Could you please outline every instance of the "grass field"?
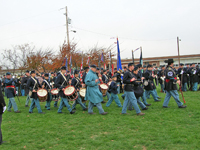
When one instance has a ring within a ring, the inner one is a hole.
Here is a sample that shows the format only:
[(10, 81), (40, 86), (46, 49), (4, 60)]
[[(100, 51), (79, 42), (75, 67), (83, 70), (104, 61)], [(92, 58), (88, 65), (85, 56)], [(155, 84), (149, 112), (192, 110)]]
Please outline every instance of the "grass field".
[[(25, 97), (20, 97), (21, 103), (16, 100), (18, 106), (22, 113), (17, 114), (13, 112), (5, 112), (3, 116), (2, 128), (3, 136), (3, 140), (8, 142), (0, 146), (0, 150), (21, 150), (25, 149), (30, 150), (45, 150), (49, 149), (58, 150), (73, 149), (77, 150), (81, 149), (90, 150), (127, 150), (136, 149), (140, 150), (159, 149), (177, 150), (180, 149), (191, 150), (200, 149), (200, 104), (200, 92), (184, 92), (187, 108), (185, 109), (179, 109), (172, 97), (169, 104), (170, 108), (162, 108), (162, 104), (164, 100), (165, 94), (158, 92), (158, 95), (162, 97), (161, 102), (154, 102), (152, 98), (147, 101), (152, 104), (149, 108), (150, 109), (142, 112), (147, 113), (143, 116), (137, 116), (135, 111), (127, 111), (129, 115), (121, 115), (121, 108), (118, 108), (114, 102), (112, 103), (110, 107), (105, 107), (105, 104), (102, 104), (105, 111), (110, 112), (106, 116), (98, 114), (98, 109), (94, 108), (95, 115), (89, 115), (81, 109), (80, 105), (77, 105), (76, 110), (76, 114), (70, 115), (65, 106), (63, 110), (64, 114), (57, 114), (57, 108), (52, 107), (50, 111), (44, 110), (45, 103), (41, 103), (41, 108), (47, 114), (38, 114), (36, 107), (33, 114), (28, 113), (29, 108), (25, 107)], [(123, 105), (123, 101), (119, 95), (119, 97)], [(6, 98), (6, 102), (8, 105), (8, 101)], [(50, 105), (53, 106), (53, 101)], [(182, 102), (181, 95), (180, 98)]]

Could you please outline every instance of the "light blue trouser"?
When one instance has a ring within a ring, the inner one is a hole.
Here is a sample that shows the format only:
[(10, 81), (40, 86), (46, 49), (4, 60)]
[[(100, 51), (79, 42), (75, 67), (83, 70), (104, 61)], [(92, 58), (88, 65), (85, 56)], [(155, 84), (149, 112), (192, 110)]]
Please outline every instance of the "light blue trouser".
[(159, 97), (157, 93), (157, 90), (155, 89), (153, 90), (157, 98), (158, 97)]
[(51, 99), (47, 98), (50, 100), (46, 101), (46, 105), (44, 106), (48, 107), (45, 109), (49, 110), (50, 108), (50, 104), (52, 100), (52, 94), (50, 93), (48, 93), (48, 95), (50, 98)]
[(64, 106), (66, 106), (69, 112), (73, 111), (72, 110), (69, 104), (68, 103), (68, 99), (66, 98), (61, 97), (61, 100), (60, 105), (58, 111), (58, 113), (61, 113)]
[(39, 114), (40, 113), (42, 112), (40, 105), (38, 97), (37, 99), (35, 99), (33, 98), (31, 102), (31, 103), (30, 107), (29, 112), (33, 112), (33, 110), (36, 104), (36, 106)]
[(110, 99), (110, 95), (107, 91), (106, 94), (104, 97), (107, 96), (108, 101)]
[(115, 83), (118, 85), (119, 85), (117, 88), (118, 94), (120, 94), (120, 86), (120, 82)]
[[(146, 107), (142, 101), (141, 103), (141, 98), (139, 98), (141, 97), (137, 98), (137, 103), (140, 105), (141, 109), (142, 109)], [(131, 110), (133, 106), (129, 101), (128, 110)]]
[(26, 100), (25, 105), (28, 105), (30, 100), (32, 101), (32, 97), (31, 99), (28, 93)]
[(82, 100), (80, 96), (79, 92), (77, 92), (78, 96), (78, 97), (75, 101), (72, 106), (72, 111), (76, 106), (76, 104), (80, 104), (80, 106), (81, 106), (83, 110), (87, 108), (86, 107), (82, 102)]
[(154, 90), (145, 90), (145, 95), (150, 95), (150, 93), (153, 97), (155, 102), (156, 101), (158, 100), (157, 96), (158, 97), (155, 92)]
[(125, 94), (121, 95), (122, 98), (124, 99), (125, 98)]
[(25, 90), (23, 89), (21, 89), (21, 95), (24, 96), (25, 96)]
[(184, 83), (182, 86), (182, 91), (187, 91), (187, 83)]
[(113, 100), (114, 98), (114, 100), (118, 106), (118, 107), (122, 107), (122, 106), (117, 94), (111, 93), (111, 96), (106, 105), (106, 107), (109, 107), (111, 104)]
[(10, 111), (13, 105), (14, 112), (15, 111), (19, 110), (18, 109), (17, 105), (15, 101), (14, 97), (10, 98), (9, 97), (8, 110)]
[(150, 99), (150, 91), (149, 93), (146, 89), (145, 91), (145, 95), (147, 99)]
[(55, 101), (54, 103), (54, 107), (57, 107), (58, 101)]
[(192, 90), (193, 91), (197, 91), (198, 87), (198, 82), (194, 82), (196, 83), (193, 83)]
[(143, 93), (142, 100), (145, 105), (147, 105), (148, 104), (146, 100), (146, 96), (144, 91)]
[(182, 106), (183, 104), (179, 99), (179, 95), (177, 91), (178, 90), (172, 90), (170, 91), (166, 91), (166, 96), (164, 100), (163, 106), (166, 106), (167, 107), (171, 97), (172, 96), (175, 100), (178, 106)]
[(123, 104), (122, 113), (123, 114), (125, 114), (127, 110), (128, 103), (130, 102), (136, 111), (137, 114), (141, 112), (137, 104), (137, 100), (133, 91), (124, 91), (125, 95), (125, 99)]
[[(93, 113), (93, 109), (94, 105), (93, 103), (89, 101), (88, 109), (88, 113)], [(96, 107), (98, 108), (100, 114), (102, 114), (104, 111), (102, 107), (101, 103), (96, 103)]]

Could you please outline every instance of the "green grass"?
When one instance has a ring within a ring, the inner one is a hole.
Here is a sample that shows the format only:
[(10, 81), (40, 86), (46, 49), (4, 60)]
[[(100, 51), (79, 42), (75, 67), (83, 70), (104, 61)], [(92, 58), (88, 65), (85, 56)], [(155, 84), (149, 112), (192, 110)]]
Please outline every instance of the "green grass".
[[(107, 116), (99, 115), (97, 107), (93, 108), (96, 115), (89, 115), (81, 109), (80, 105), (77, 105), (76, 114), (70, 115), (65, 106), (63, 110), (64, 114), (57, 114), (57, 108), (51, 107), (51, 112), (44, 109), (45, 103), (40, 103), (42, 110), (47, 114), (38, 114), (36, 107), (33, 114), (28, 113), (29, 108), (25, 107), (25, 97), (20, 97), (21, 103), (16, 100), (18, 106), (22, 113), (18, 114), (14, 113), (12, 108), (12, 112), (6, 112), (3, 116), (2, 129), (3, 139), (8, 142), (0, 146), (0, 150), (41, 150), (54, 149), (58, 150), (73, 149), (109, 150), (125, 150), (136, 149), (140, 150), (151, 149), (165, 149), (174, 150), (181, 149), (190, 150), (200, 149), (200, 113), (199, 109), (200, 103), (200, 92), (185, 92), (184, 94), (187, 106), (187, 109), (179, 109), (172, 97), (169, 103), (170, 108), (167, 109), (161, 108), (164, 100), (165, 94), (159, 92), (160, 90), (158, 87), (158, 95), (162, 97), (161, 102), (154, 102), (152, 98), (147, 101), (152, 104), (147, 111), (142, 111), (146, 114), (143, 116), (136, 116), (136, 111), (127, 111), (129, 115), (121, 115), (121, 108), (118, 108), (114, 102), (112, 103), (110, 107), (105, 107), (105, 104), (102, 104), (105, 111), (109, 112)], [(119, 94), (120, 99), (123, 105), (123, 101)], [(6, 98), (6, 102), (8, 105), (8, 101)], [(53, 101), (50, 105), (53, 106)], [(181, 95), (180, 98), (182, 102)]]

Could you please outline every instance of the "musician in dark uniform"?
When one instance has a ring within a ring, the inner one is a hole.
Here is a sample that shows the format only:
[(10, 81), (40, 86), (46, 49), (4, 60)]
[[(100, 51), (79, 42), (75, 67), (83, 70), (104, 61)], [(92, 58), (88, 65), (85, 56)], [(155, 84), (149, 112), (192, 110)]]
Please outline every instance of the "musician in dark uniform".
[[(59, 98), (59, 94), (57, 95), (52, 95), (52, 99), (54, 99), (55, 100), (54, 105), (54, 107), (59, 107), (57, 105)], [(60, 74), (55, 72), (54, 75), (53, 82), (52, 83), (52, 87), (55, 88), (55, 82), (57, 78), (57, 76)]]
[(165, 65), (161, 65), (161, 67), (160, 65), (161, 69), (158, 73), (158, 78), (161, 88), (161, 92), (164, 92), (165, 93), (164, 87), (165, 73)]
[[(144, 92), (143, 88), (141, 87), (141, 83), (143, 83), (139, 81), (142, 81), (143, 78), (140, 78), (140, 76), (138, 76), (138, 72), (139, 70), (137, 66), (135, 67), (134, 68), (132, 74), (132, 76), (136, 79), (135, 81), (137, 82), (133, 82), (132, 86), (133, 86), (134, 93), (137, 100), (138, 106), (139, 104), (142, 110), (147, 110), (148, 108), (142, 101), (141, 103), (141, 98), (139, 97), (142, 97)], [(132, 104), (130, 103), (129, 102), (128, 110), (133, 110), (132, 108)]]
[(123, 83), (125, 83), (125, 90), (124, 88), (125, 97), (124, 104), (123, 102), (122, 114), (126, 114), (127, 107), (130, 101), (131, 104), (134, 108), (138, 116), (139, 115), (143, 115), (145, 114), (141, 112), (137, 104), (137, 100), (135, 96), (134, 91), (132, 84), (134, 84), (136, 79), (133, 76), (132, 72), (134, 68), (134, 64), (133, 63), (129, 63), (128, 65), (128, 69), (124, 75), (123, 79)]
[(187, 91), (187, 69), (183, 67), (185, 65), (181, 63), (180, 64), (180, 68), (178, 68), (177, 73), (178, 76), (180, 80), (182, 87), (182, 91)]
[(112, 75), (111, 71), (108, 69), (107, 70), (107, 76), (110, 80), (112, 76)]
[(117, 94), (117, 87), (120, 85), (116, 85), (117, 76), (114, 75), (112, 78), (112, 81), (109, 87), (109, 90), (111, 94), (111, 96), (108, 101), (106, 105), (106, 107), (109, 107), (111, 104), (114, 98), (115, 103), (119, 106), (117, 107), (122, 107), (122, 106)]
[(33, 113), (33, 110), (36, 105), (38, 112), (38, 113), (43, 114), (45, 113), (43, 112), (42, 111), (40, 105), (40, 104), (37, 94), (37, 90), (42, 87), (41, 86), (39, 83), (38, 79), (34, 76), (36, 76), (36, 74), (34, 70), (32, 71), (31, 72), (31, 77), (28, 81), (27, 83), (27, 87), (29, 90), (29, 94), (30, 98), (32, 98), (31, 104), (30, 106), (29, 113)]
[(118, 85), (120, 85), (120, 86), (118, 86), (118, 89), (117, 88), (118, 94), (120, 94), (120, 90), (121, 84), (121, 75), (117, 70), (117, 68), (114, 68), (114, 75), (118, 76), (117, 77), (117, 82), (116, 80), (117, 85)]
[(177, 91), (177, 83), (180, 84), (180, 79), (178, 82), (177, 79), (176, 74), (172, 67), (173, 67), (174, 60), (173, 59), (169, 59), (164, 62), (169, 64), (168, 65), (166, 69), (166, 72), (165, 77), (166, 75), (165, 82), (166, 96), (164, 100), (163, 107), (164, 108), (168, 108), (168, 104), (172, 95), (173, 99), (174, 98), (179, 108), (186, 108), (186, 105), (185, 107), (181, 101), (180, 101), (178, 92)]
[(89, 67), (84, 67), (85, 72), (84, 72), (82, 77), (82, 81), (85, 87), (85, 78), (89, 70)]
[(146, 69), (144, 76), (145, 78), (145, 82), (149, 82), (148, 83), (147, 85), (144, 85), (145, 91), (145, 95), (147, 96), (151, 94), (153, 97), (155, 102), (159, 102), (160, 100), (157, 99), (161, 97), (158, 97), (156, 90), (156, 87), (153, 81), (153, 80), (155, 77), (155, 75), (152, 75), (152, 65), (149, 64), (147, 67), (147, 71)]
[(65, 75), (64, 75), (66, 72), (66, 68), (64, 65), (62, 68), (61, 66), (61, 71), (57, 78), (55, 82), (55, 86), (61, 91), (59, 91), (59, 95), (61, 98), (60, 107), (59, 105), (58, 113), (62, 113), (63, 106), (66, 106), (68, 110), (71, 113), (69, 114), (73, 114), (76, 112), (72, 110), (71, 107), (68, 102), (68, 98), (67, 100), (65, 93), (64, 95), (64, 88), (71, 84), (71, 82), (69, 78), (69, 76), (67, 79)]
[(52, 98), (51, 90), (52, 88), (50, 84), (49, 78), (49, 74), (47, 73), (45, 73), (43, 82), (42, 83), (42, 88), (46, 89), (48, 93), (45, 107), (47, 110), (50, 110), (50, 105)]
[(192, 63), (192, 65), (189, 71), (189, 72), (191, 79), (190, 77), (191, 81), (192, 89), (191, 87), (192, 91), (197, 91), (198, 87), (198, 83), (199, 79), (198, 76), (199, 70), (195, 67), (195, 63)]
[(29, 89), (27, 87), (27, 83), (30, 77), (30, 74), (28, 70), (25, 72), (25, 76), (23, 77), (21, 82), (22, 88), (23, 89), (25, 90), (25, 95), (27, 95), (26, 102), (25, 103), (25, 107), (30, 107), (28, 106), (30, 99), (31, 101), (31, 99), (28, 93), (29, 93)]
[(157, 86), (158, 84), (158, 78), (157, 73), (158, 75), (158, 70), (157, 66), (156, 66), (153, 72), (154, 72), (155, 78), (154, 79)]
[(80, 71), (76, 70), (74, 72), (74, 78), (72, 80), (71, 85), (74, 86), (75, 90), (76, 89), (78, 96), (78, 97), (75, 101), (72, 106), (72, 110), (75, 109), (76, 105), (76, 104), (80, 104), (80, 105), (85, 112), (87, 109), (87, 108), (82, 102), (82, 100), (79, 93), (80, 89), (82, 86), (80, 80), (79, 76), (78, 78), (79, 74), (79, 72)]
[(15, 83), (14, 79), (11, 78), (11, 74), (12, 73), (8, 72), (6, 74), (6, 79), (4, 80), (4, 84), (6, 88), (6, 95), (8, 99), (9, 97), (8, 110), (10, 113), (11, 111), (12, 105), (15, 113), (19, 113), (22, 111), (19, 111), (16, 103), (14, 98), (15, 96)]
[(190, 87), (190, 77), (189, 72), (190, 66), (187, 62), (185, 69), (186, 67), (187, 77), (187, 86), (189, 90)]
[[(4, 143), (2, 135), (1, 126), (2, 120), (2, 116), (4, 112), (6, 109), (6, 104), (4, 100), (4, 96), (3, 95), (1, 86), (0, 87), (0, 145)], [(0, 80), (0, 85), (2, 84)]]
[[(107, 75), (107, 71), (105, 70), (103, 70), (102, 81), (104, 81), (102, 82), (106, 84), (110, 81)], [(107, 90), (106, 94), (108, 101), (110, 99), (110, 95)]]

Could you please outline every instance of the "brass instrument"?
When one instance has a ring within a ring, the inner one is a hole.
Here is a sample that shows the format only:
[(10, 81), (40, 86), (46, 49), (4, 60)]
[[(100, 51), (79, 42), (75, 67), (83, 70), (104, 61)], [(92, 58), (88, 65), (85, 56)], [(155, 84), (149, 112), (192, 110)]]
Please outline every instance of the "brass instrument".
[(116, 72), (122, 74), (124, 72), (120, 69)]

